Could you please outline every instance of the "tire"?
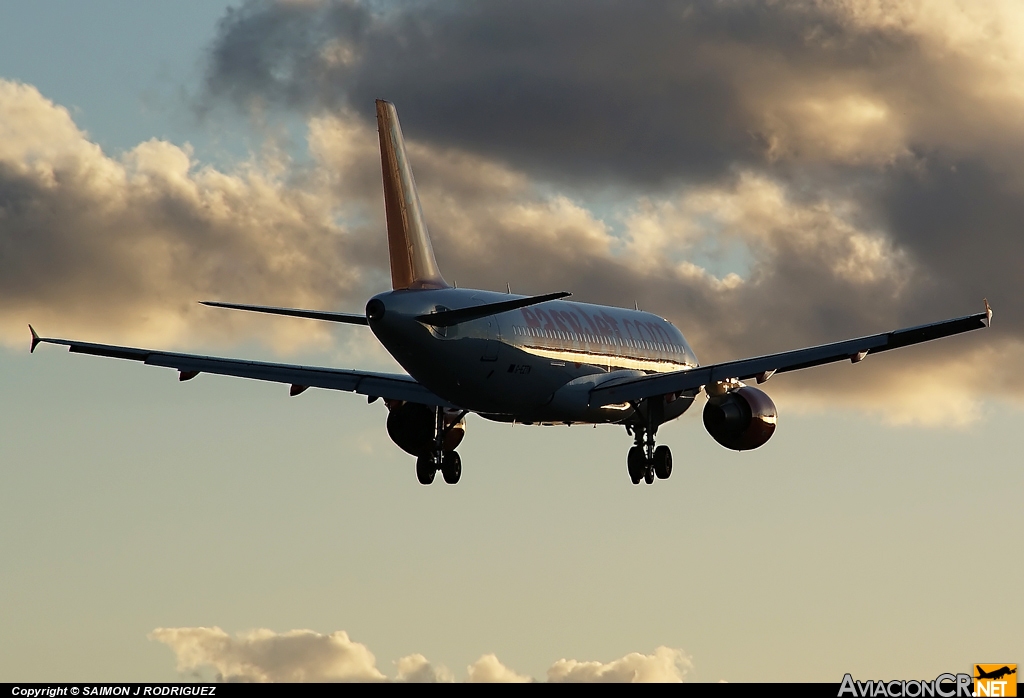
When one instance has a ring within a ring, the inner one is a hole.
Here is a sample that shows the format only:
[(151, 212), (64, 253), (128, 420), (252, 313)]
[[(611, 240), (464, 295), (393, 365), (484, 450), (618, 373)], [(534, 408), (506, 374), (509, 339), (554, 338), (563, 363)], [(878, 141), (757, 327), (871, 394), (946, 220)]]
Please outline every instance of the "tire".
[(448, 484), (453, 485), (459, 482), (461, 475), (461, 457), (456, 451), (448, 451), (443, 454), (443, 460), (441, 470), (444, 481)]
[(645, 455), (642, 447), (636, 446), (630, 448), (627, 457), (627, 467), (630, 478), (634, 485), (638, 484), (643, 477), (646, 468)]
[(652, 466), (645, 469), (644, 479), (647, 485), (652, 484), (655, 478), (654, 468)]
[(658, 447), (654, 453), (654, 472), (658, 479), (668, 479), (672, 472), (672, 457), (670, 449), (664, 445)]
[(434, 480), (436, 473), (436, 467), (430, 453), (418, 457), (416, 463), (416, 473), (418, 481), (423, 485), (430, 485)]

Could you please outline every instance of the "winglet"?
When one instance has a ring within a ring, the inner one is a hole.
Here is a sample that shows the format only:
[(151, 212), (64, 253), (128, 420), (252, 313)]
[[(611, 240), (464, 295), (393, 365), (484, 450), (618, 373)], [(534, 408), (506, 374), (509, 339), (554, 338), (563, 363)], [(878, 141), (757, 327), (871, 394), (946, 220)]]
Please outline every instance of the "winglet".
[(30, 349), (30, 353), (33, 353), (36, 347), (42, 340), (31, 325), (29, 323), (29, 327), (32, 337)]
[(990, 328), (992, 320), (993, 312), (986, 297), (986, 299), (983, 299), (986, 315), (985, 326)]

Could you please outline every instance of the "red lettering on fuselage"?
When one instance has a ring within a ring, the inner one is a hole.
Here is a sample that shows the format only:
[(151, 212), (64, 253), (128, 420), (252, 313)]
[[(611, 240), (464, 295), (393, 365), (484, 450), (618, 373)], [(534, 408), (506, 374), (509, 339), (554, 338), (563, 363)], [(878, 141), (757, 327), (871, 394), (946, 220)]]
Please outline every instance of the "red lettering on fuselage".
[(624, 348), (613, 350), (617, 353), (648, 355), (653, 351), (657, 354), (672, 350), (668, 348), (679, 344), (674, 334), (664, 321), (648, 320), (641, 314), (639, 318), (631, 311), (623, 311), (622, 315), (616, 316), (609, 310), (599, 309), (590, 314), (582, 308), (572, 306), (564, 310), (553, 307), (520, 309), (527, 327), (544, 330), (543, 337), (549, 340), (562, 340), (590, 342), (613, 346), (619, 345)]
[(621, 335), (616, 319), (606, 311), (602, 311), (601, 315), (600, 317), (604, 319), (609, 326), (609, 328), (617, 337)]
[(597, 334), (598, 330), (593, 321), (587, 313), (581, 309), (576, 309), (585, 320), (590, 328), (592, 334)]
[(557, 310), (552, 310), (550, 314), (552, 317), (554, 322), (560, 331), (568, 333), (570, 330), (563, 321), (561, 317), (563, 313)]
[(536, 314), (544, 323), (543, 328), (548, 331), (553, 331), (556, 329), (548, 313), (541, 309), (537, 309)]
[(570, 311), (569, 312), (563, 311), (560, 314), (561, 318), (571, 327), (572, 331), (578, 334), (583, 334), (583, 329), (575, 313)]

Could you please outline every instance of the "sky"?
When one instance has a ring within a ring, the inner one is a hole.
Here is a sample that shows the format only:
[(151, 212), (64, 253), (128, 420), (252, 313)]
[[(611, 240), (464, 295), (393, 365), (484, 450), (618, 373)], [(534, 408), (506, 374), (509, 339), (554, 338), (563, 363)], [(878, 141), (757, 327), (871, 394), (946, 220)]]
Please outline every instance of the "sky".
[[(1024, 408), (1024, 8), (1016, 1), (569, 2), (413, 3), (272, 1), (170, 5), (48, 1), (0, 8), (0, 680), (604, 680), (775, 681), (923, 678), (1022, 657), (1020, 590), (1022, 461), (1015, 436)], [(764, 386), (781, 412), (776, 436), (756, 452), (729, 453), (702, 430), (700, 404), (658, 433), (674, 452), (673, 478), (634, 488), (624, 468), (630, 440), (621, 428), (509, 427), (469, 417), (459, 486), (417, 484), (411, 459), (386, 438), (384, 407), (350, 394), (311, 390), (291, 399), (282, 386), (204, 375), (182, 385), (171, 371), (41, 347), (28, 355), (29, 321), (44, 335), (277, 361), (400, 371), (366, 329), (199, 307), (203, 298), (357, 312), (389, 283), (373, 99), (397, 104), (441, 272), (461, 286), (535, 294), (567, 289), (580, 301), (640, 307), (674, 321), (705, 364), (978, 313), (986, 297), (996, 312), (992, 329), (843, 364), (777, 376)]]

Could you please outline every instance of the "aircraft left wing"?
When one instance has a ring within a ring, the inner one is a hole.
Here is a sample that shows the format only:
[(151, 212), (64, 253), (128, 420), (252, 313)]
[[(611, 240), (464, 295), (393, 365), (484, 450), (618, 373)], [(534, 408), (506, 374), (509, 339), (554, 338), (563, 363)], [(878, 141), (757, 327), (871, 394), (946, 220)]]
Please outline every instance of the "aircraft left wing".
[(179, 380), (188, 380), (201, 373), (208, 373), (254, 379), (291, 385), (291, 394), (295, 395), (310, 387), (314, 387), (353, 392), (375, 398), (413, 402), (432, 406), (455, 407), (432, 392), (408, 375), (379, 373), (357, 370), (282, 364), (148, 350), (137, 348), (40, 337), (31, 326), (33, 351), (40, 342), (67, 346), (71, 352), (139, 361), (149, 365), (171, 368), (179, 371)]
[(594, 407), (695, 390), (718, 381), (733, 379), (742, 380), (754, 378), (761, 384), (775, 374), (846, 360), (857, 363), (868, 355), (986, 327), (991, 324), (992, 312), (986, 299), (985, 311), (977, 314), (880, 334), (758, 357), (709, 365), (691, 369), (618, 380), (611, 380), (592, 389), (589, 403)]

